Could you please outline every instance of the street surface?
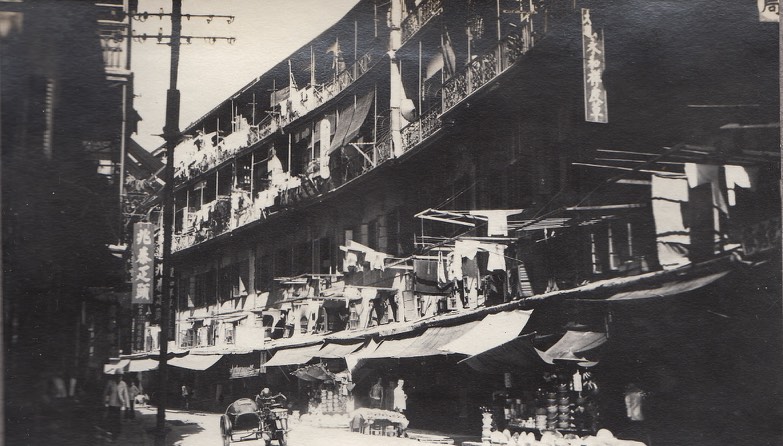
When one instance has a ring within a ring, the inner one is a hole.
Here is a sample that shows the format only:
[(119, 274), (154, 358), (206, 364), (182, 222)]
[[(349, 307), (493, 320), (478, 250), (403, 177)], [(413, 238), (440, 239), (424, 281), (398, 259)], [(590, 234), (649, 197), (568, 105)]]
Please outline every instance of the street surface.
[[(219, 424), (219, 414), (177, 410), (171, 410), (166, 413), (167, 425), (170, 429), (166, 437), (165, 446), (222, 446)], [(292, 424), (288, 442), (289, 446), (355, 446), (375, 445), (380, 446), (414, 446), (426, 444), (406, 438), (370, 436), (339, 429), (318, 428), (297, 424)], [(133, 421), (123, 421), (122, 433), (113, 443), (104, 440), (98, 445), (113, 444), (131, 446), (156, 446), (154, 437), (147, 432), (155, 425), (156, 408), (152, 407), (137, 409), (137, 418)], [(233, 445), (244, 446), (265, 445), (262, 440), (231, 443)], [(277, 446), (277, 442), (273, 440), (272, 445)]]

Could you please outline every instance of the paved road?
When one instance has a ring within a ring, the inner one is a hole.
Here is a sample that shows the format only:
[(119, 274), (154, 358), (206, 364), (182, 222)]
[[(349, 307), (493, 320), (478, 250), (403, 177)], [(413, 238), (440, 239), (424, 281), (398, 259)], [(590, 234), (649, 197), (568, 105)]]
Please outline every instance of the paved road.
[[(166, 438), (165, 446), (222, 446), (219, 425), (219, 415), (196, 412), (173, 411), (167, 411), (167, 424), (171, 429)], [(339, 429), (324, 429), (295, 424), (289, 434), (289, 446), (331, 446), (335, 445), (346, 446), (420, 446), (424, 444), (414, 440), (401, 438), (370, 436)], [(114, 444), (133, 446), (152, 446), (156, 444), (146, 430), (155, 424), (155, 408), (139, 408), (140, 416), (135, 423), (126, 422), (122, 434)], [(237, 446), (264, 446), (263, 440), (231, 443)], [(273, 446), (277, 446), (277, 442), (272, 442)]]

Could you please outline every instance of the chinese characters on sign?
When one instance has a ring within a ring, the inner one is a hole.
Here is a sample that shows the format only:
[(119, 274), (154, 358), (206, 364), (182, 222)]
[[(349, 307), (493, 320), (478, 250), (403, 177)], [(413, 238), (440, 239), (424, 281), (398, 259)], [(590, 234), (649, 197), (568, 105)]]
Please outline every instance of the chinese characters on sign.
[(154, 267), (154, 227), (152, 223), (135, 223), (133, 232), (132, 267), (132, 304), (151, 304), (153, 293)]
[(779, 22), (780, 6), (780, 0), (757, 0), (758, 7), (759, 13), (759, 22)]
[(605, 66), (603, 31), (597, 32), (593, 30), (589, 9), (584, 8), (581, 10), (582, 20), (583, 54), (585, 113), (585, 118), (587, 122), (608, 123), (607, 94), (603, 84), (602, 78)]

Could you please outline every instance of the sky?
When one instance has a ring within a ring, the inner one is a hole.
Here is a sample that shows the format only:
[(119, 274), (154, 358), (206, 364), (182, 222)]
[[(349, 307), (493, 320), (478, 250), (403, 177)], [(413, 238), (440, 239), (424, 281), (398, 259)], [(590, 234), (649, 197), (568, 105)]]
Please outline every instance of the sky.
[[(236, 16), (233, 22), (216, 18), (208, 24), (204, 18), (182, 19), (182, 35), (235, 37), (233, 45), (221, 40), (213, 44), (198, 40), (181, 46), (178, 85), (181, 95), (180, 129), (184, 129), (218, 104), (315, 37), (338, 20), (356, 4), (357, 0), (183, 0), (182, 14), (215, 14)], [(141, 42), (133, 41), (131, 68), (134, 73), (134, 107), (143, 118), (133, 139), (150, 152), (164, 143), (160, 136), (165, 121), (166, 91), (169, 85), (170, 46), (158, 44), (155, 38)], [(146, 21), (132, 21), (133, 35), (157, 35), (161, 28), (164, 35), (170, 35), (170, 18), (149, 17)], [(139, 0), (139, 12), (171, 12), (171, 0)]]

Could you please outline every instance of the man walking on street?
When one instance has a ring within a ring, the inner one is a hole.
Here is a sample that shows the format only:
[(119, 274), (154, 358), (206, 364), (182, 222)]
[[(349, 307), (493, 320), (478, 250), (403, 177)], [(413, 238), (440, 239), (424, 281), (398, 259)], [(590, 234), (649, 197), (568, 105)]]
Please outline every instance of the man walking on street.
[[(107, 409), (106, 422), (107, 420), (106, 430), (110, 432), (112, 439), (116, 439), (119, 435), (121, 430), (121, 412), (123, 405), (123, 401), (120, 392), (120, 384), (122, 381), (122, 376), (118, 374), (115, 378), (108, 381), (104, 391), (104, 403)], [(127, 388), (125, 394), (127, 397)]]

